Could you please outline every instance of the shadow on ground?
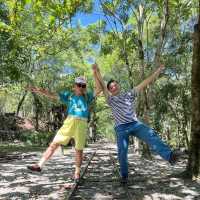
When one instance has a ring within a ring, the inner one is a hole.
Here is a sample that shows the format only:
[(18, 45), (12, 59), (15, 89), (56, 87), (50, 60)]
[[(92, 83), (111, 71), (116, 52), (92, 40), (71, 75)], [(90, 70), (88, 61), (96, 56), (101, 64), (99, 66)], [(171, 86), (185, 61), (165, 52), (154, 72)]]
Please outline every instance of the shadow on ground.
[[(29, 172), (26, 168), (26, 166), (35, 162), (43, 155), (39, 152), (30, 152), (30, 156), (22, 156), (21, 159), (15, 159), (9, 162), (0, 162), (0, 199), (8, 200), (37, 199), (41, 200), (45, 199), (64, 199), (67, 193), (60, 190), (60, 189), (64, 183), (71, 181), (74, 170), (74, 150), (69, 148), (67, 156), (63, 156), (60, 149), (45, 166), (44, 170), (40, 173), (35, 173)], [(190, 200), (195, 200), (200, 199), (200, 183), (182, 179), (177, 177), (176, 175), (183, 171), (186, 165), (186, 160), (181, 160), (174, 168), (157, 156), (151, 161), (142, 159), (130, 152), (129, 156), (130, 166), (129, 168), (130, 172), (129, 189), (135, 200), (177, 200), (181, 199)], [(92, 193), (82, 191), (83, 196), (85, 196), (89, 199), (96, 199), (100, 200), (102, 195), (106, 193), (118, 193), (120, 189), (119, 184), (117, 181), (111, 184), (105, 181), (107, 177), (101, 174), (99, 177), (102, 181), (101, 187), (93, 183), (87, 186), (93, 188)], [(86, 155), (94, 149), (89, 147), (86, 150)], [(108, 199), (115, 199), (115, 197), (110, 195)], [(105, 175), (106, 169), (110, 166), (105, 166)], [(112, 144), (110, 148), (115, 149)]]

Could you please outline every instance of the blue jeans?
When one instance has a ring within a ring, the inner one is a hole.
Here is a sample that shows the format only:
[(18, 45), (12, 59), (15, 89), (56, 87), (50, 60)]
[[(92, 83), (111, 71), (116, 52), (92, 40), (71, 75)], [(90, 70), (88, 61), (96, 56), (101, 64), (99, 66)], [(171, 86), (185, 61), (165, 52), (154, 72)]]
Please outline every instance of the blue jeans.
[(139, 121), (135, 121), (129, 123), (123, 124), (116, 127), (115, 128), (116, 133), (117, 137), (118, 157), (119, 162), (120, 166), (120, 172), (122, 177), (128, 177), (128, 160), (127, 156), (128, 152), (129, 138), (130, 135), (135, 136), (140, 139), (146, 143), (150, 146), (152, 150), (159, 154), (162, 158), (168, 161), (170, 160), (170, 158), (172, 151), (160, 138), (156, 132), (152, 129), (146, 125)]

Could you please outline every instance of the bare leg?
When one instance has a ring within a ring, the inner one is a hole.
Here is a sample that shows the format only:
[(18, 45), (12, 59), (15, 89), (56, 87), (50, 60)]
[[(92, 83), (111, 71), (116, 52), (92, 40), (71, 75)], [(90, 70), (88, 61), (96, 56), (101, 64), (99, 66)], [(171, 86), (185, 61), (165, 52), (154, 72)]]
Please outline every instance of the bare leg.
[[(80, 170), (82, 162), (83, 156), (83, 150), (77, 150), (76, 148), (75, 153), (75, 166), (76, 164), (75, 168), (75, 172), (74, 176), (75, 182), (78, 181), (79, 181), (80, 175)], [(74, 187), (74, 183), (67, 183), (63, 185), (64, 189), (70, 189)]]
[(45, 163), (48, 159), (49, 161), (49, 158), (53, 155), (55, 151), (60, 145), (61, 144), (55, 143), (52, 142), (46, 150), (43, 155), (38, 164), (40, 167), (41, 169), (42, 167)]
[(75, 155), (76, 153), (75, 158), (75, 166), (76, 164), (75, 173), (75, 179), (78, 178), (80, 178), (80, 169), (82, 164), (83, 154), (83, 150), (78, 150), (76, 149)]
[(32, 171), (42, 172), (41, 171), (43, 166), (48, 159), (52, 156), (55, 151), (59, 146), (59, 144), (58, 143), (54, 143), (52, 142), (49, 146), (44, 153), (42, 157), (38, 163), (39, 164), (30, 165), (32, 166), (27, 166), (28, 169)]

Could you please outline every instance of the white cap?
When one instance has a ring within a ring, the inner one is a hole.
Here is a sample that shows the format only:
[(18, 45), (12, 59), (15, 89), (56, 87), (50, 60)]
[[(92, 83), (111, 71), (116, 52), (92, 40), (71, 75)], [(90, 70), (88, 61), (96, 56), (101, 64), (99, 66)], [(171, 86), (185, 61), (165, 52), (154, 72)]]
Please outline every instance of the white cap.
[(85, 78), (80, 76), (80, 77), (75, 78), (75, 83), (79, 83), (86, 84), (86, 79)]

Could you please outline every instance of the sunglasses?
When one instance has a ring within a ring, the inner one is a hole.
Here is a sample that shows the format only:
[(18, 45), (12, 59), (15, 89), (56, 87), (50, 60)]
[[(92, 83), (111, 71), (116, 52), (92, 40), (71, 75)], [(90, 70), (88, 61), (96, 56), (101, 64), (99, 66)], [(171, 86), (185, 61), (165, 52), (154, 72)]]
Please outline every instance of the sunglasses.
[(86, 88), (86, 84), (76, 83), (76, 85), (80, 88)]

